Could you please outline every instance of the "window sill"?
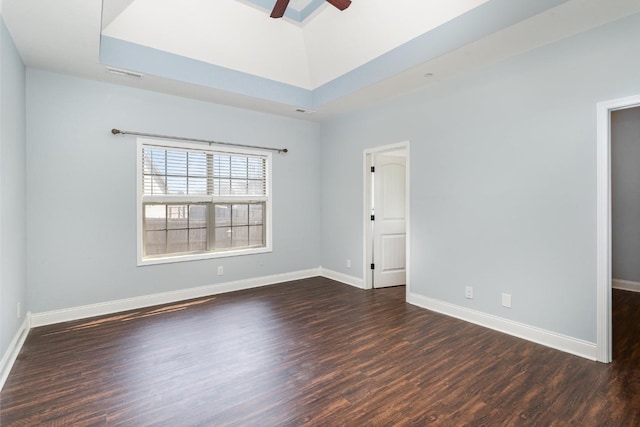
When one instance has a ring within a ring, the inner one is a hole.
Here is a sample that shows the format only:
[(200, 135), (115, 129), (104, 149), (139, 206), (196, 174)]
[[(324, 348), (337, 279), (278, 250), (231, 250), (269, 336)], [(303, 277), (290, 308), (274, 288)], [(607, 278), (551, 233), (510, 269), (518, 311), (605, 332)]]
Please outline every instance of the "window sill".
[(261, 248), (244, 249), (220, 252), (204, 253), (171, 256), (152, 258), (138, 258), (137, 265), (138, 267), (152, 265), (176, 263), (221, 258), (249, 255), (272, 252), (271, 247), (259, 247)]

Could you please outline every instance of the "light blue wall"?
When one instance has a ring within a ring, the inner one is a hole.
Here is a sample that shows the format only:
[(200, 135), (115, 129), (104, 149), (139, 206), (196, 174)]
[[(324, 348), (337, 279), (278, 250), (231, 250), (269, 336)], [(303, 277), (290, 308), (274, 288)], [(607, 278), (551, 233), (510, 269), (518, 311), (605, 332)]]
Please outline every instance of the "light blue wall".
[[(26, 253), (26, 221), (25, 217), (26, 199), (25, 193), (26, 185), (26, 154), (25, 144), (26, 140), (25, 85), (25, 68), (2, 19), (0, 19), (0, 357), (4, 355), (24, 318), (27, 307)], [(22, 306), (21, 318), (17, 318), (17, 305), (19, 301)]]
[[(337, 119), (321, 125), (40, 71), (27, 70), (27, 260), (29, 309), (38, 312), (322, 266), (353, 276), (362, 276), (363, 149), (403, 141), (411, 143), (411, 289), (414, 293), (592, 342), (596, 334), (595, 221), (596, 193), (596, 102), (640, 93), (639, 15), (594, 30)], [(292, 151), (286, 156), (274, 155), (274, 253), (268, 254), (136, 268), (135, 191), (135, 145), (132, 138), (113, 137), (108, 130), (117, 128), (286, 147)], [(500, 293), (513, 294), (513, 309), (500, 307)], [(474, 286), (474, 300), (464, 299), (464, 286)], [(225, 276), (215, 275), (217, 265), (225, 265)], [(352, 259), (353, 269), (345, 268), (345, 259)]]
[[(27, 161), (28, 165), (27, 197), (29, 296), (31, 310), (35, 313), (88, 304), (318, 267), (320, 256), (320, 208), (319, 125), (311, 123), (119, 86), (29, 69), (27, 73)], [(113, 128), (288, 148), (289, 154), (273, 156), (273, 253), (142, 267), (136, 267), (136, 172), (135, 137), (114, 137), (109, 131)], [(224, 265), (224, 276), (216, 276), (218, 265)]]
[[(411, 291), (417, 294), (592, 342), (596, 339), (596, 102), (640, 93), (640, 16), (634, 16), (532, 51), (445, 82), (334, 120), (322, 127), (323, 267), (362, 277), (363, 149), (403, 141), (410, 141), (411, 195)], [(513, 294), (513, 309), (501, 308), (502, 292)], [(474, 286), (474, 300), (464, 299), (464, 286)], [(353, 269), (344, 268), (347, 257), (353, 261)]]
[(640, 282), (640, 107), (613, 112), (611, 116), (612, 144), (611, 154), (612, 170), (612, 262), (613, 278), (623, 280)]

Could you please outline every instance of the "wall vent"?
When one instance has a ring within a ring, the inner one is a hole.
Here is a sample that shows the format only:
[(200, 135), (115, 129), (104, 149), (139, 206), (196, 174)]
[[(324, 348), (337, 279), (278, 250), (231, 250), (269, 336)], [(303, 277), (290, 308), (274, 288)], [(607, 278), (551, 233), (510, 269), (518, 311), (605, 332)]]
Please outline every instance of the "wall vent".
[(106, 72), (117, 75), (125, 77), (138, 79), (142, 79), (144, 75), (143, 74), (128, 70), (115, 68), (111, 67), (106, 67)]

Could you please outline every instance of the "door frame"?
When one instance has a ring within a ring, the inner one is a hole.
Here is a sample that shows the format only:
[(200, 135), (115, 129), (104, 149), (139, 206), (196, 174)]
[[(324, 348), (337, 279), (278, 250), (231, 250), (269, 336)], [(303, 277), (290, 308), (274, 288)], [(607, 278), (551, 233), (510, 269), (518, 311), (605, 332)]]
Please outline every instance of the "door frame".
[(372, 272), (370, 268), (370, 260), (368, 259), (369, 247), (372, 239), (370, 213), (368, 205), (371, 179), (371, 175), (369, 163), (369, 156), (377, 154), (383, 154), (384, 152), (395, 151), (404, 149), (406, 162), (405, 171), (405, 208), (406, 234), (405, 245), (406, 263), (405, 267), (406, 275), (406, 295), (410, 294), (410, 263), (411, 259), (410, 252), (411, 221), (410, 208), (410, 141), (406, 141), (397, 143), (385, 145), (363, 150), (363, 248), (363, 267), (364, 289), (372, 289)]
[(596, 358), (599, 362), (608, 363), (612, 362), (612, 269), (611, 192), (611, 112), (640, 106), (640, 94), (632, 96), (597, 103), (597, 229), (597, 255), (596, 264), (597, 286), (597, 319)]

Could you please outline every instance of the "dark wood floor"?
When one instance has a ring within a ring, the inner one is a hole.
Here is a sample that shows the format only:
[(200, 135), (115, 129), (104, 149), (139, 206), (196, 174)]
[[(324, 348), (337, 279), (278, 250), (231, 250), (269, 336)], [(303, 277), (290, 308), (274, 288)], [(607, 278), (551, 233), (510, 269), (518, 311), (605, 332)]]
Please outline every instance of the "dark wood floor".
[(403, 303), (405, 287), (364, 291), (321, 278), (316, 278), (98, 318), (39, 328), (32, 330), (0, 396), (0, 425), (49, 425), (270, 426), (309, 425), (332, 426), (460, 425), (487, 426), (517, 425), (640, 426), (640, 295), (614, 290), (615, 362), (609, 365), (593, 362)]

